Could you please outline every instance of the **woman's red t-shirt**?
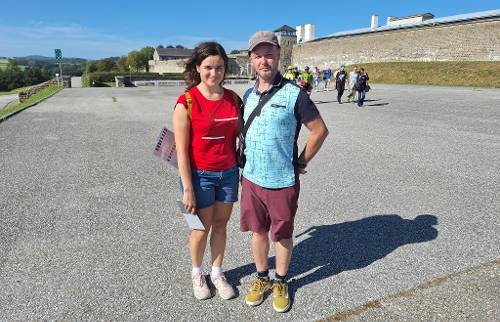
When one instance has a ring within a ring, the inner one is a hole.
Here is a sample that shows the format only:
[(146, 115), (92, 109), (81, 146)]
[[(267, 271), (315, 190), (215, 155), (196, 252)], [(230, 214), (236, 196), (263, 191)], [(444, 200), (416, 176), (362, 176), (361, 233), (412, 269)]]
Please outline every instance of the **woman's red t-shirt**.
[[(197, 170), (222, 171), (232, 168), (236, 165), (236, 138), (238, 134), (238, 107), (235, 106), (233, 94), (228, 90), (224, 89), (223, 99), (217, 100), (207, 100), (196, 86), (188, 90), (192, 99), (192, 108), (189, 151), (192, 169)], [(187, 103), (184, 93), (178, 97), (177, 103), (183, 104), (187, 108)]]

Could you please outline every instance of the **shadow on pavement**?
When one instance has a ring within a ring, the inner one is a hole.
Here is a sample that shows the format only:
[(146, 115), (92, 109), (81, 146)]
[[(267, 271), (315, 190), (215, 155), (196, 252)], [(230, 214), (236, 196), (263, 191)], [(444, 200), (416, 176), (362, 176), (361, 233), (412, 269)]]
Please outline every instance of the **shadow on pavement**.
[(317, 105), (331, 103), (337, 102), (336, 100), (334, 101), (317, 101), (313, 100), (313, 103)]
[[(288, 274), (289, 282), (289, 294), (293, 302), (295, 292), (301, 287), (349, 270), (354, 270), (363, 268), (384, 257), (399, 247), (408, 244), (425, 242), (435, 239), (439, 233), (433, 226), (438, 224), (437, 216), (427, 214), (418, 215), (415, 219), (405, 219), (395, 214), (386, 214), (384, 215), (376, 215), (354, 221), (330, 225), (314, 226), (294, 237), (307, 237), (295, 245)], [(241, 285), (241, 278), (255, 273), (255, 265), (251, 263), (225, 272), (227, 278), (235, 285)], [(272, 270), (275, 266), (275, 258), (271, 257), (268, 264)]]
[(385, 106), (390, 104), (388, 103), (378, 103), (376, 104), (368, 104), (364, 106), (368, 106), (375, 107), (380, 106)]

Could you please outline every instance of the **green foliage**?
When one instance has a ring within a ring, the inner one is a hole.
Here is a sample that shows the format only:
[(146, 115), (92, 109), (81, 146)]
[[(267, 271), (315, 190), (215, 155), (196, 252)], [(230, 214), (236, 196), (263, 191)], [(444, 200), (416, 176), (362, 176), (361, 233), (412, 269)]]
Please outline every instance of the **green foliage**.
[[(50, 75), (49, 78), (55, 77), (55, 74), (60, 72), (59, 69), (59, 64), (54, 59), (45, 57), (37, 58), (32, 58), (32, 56), (16, 58), (17, 65), (22, 69), (29, 67), (37, 67), (43, 70), (44, 69), (48, 70)], [(63, 58), (61, 65), (62, 65), (63, 75), (76, 76), (80, 76), (83, 74), (86, 61), (87, 60), (75, 58)]]
[(106, 59), (102, 59), (97, 62), (97, 71), (100, 72), (109, 72), (117, 69), (116, 62), (110, 58), (104, 58)]
[[(452, 86), (489, 87), (493, 87), (500, 88), (500, 62), (472, 61), (452, 62), (448, 61), (446, 62), (395, 62), (375, 63), (357, 64), (358, 67), (363, 67), (368, 72), (371, 82), (379, 83), (410, 84)], [(352, 66), (347, 66), (349, 72)]]
[(14, 89), (22, 87), (41, 83), (51, 78), (50, 73), (47, 68), (42, 69), (38, 67), (33, 67), (29, 66), (23, 69), (22, 70), (14, 59), (9, 59), (4, 69), (0, 69), (0, 91), (10, 91)]
[(31, 106), (36, 104), (44, 100), (53, 95), (59, 91), (63, 89), (63, 87), (55, 85), (49, 85), (48, 87), (41, 91), (35, 94), (25, 101), (14, 106), (10, 107), (0, 110), (0, 120), (5, 118), (12, 114)]
[(85, 68), (85, 73), (87, 74), (97, 72), (98, 68), (98, 61), (88, 61)]
[(152, 60), (153, 58), (154, 53), (155, 49), (152, 47), (145, 47), (140, 50), (140, 55), (141, 67), (142, 67), (147, 71), (145, 72), (149, 72), (149, 60)]
[(125, 56), (123, 56), (117, 59), (116, 63), (118, 71), (122, 72), (128, 72), (129, 70), (127, 61), (127, 57)]
[(136, 71), (134, 72), (138, 72), (140, 67), (141, 67), (141, 53), (138, 51), (132, 51), (128, 53), (127, 60), (128, 65)]
[(238, 50), (233, 50), (229, 53), (232, 54), (240, 54), (240, 51)]

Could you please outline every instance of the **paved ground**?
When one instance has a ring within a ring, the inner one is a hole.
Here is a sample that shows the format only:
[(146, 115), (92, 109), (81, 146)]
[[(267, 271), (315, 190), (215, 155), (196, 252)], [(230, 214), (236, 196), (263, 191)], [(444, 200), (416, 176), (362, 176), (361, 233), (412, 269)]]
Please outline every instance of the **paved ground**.
[[(293, 306), (290, 312), (280, 315), (272, 311), (270, 298), (257, 308), (246, 307), (243, 300), (253, 268), (249, 245), (249, 235), (238, 232), (238, 206), (230, 222), (225, 266), (229, 278), (237, 285), (240, 295), (234, 300), (224, 301), (217, 297), (199, 303), (190, 293), (190, 268), (186, 245), (188, 231), (174, 203), (179, 194), (177, 173), (154, 157), (151, 152), (160, 127), (171, 122), (171, 109), (181, 88), (68, 89), (0, 124), (0, 320), (16, 321), (33, 320), (271, 320), (309, 321), (339, 315), (345, 319), (386, 320), (498, 320), (500, 309), (499, 297), (500, 221), (500, 90), (412, 86), (375, 85), (364, 108), (334, 102), (334, 92), (312, 93), (332, 135), (303, 178), (300, 204), (296, 224), (296, 244), (290, 275)], [(487, 307), (475, 311), (460, 310), (462, 302), (469, 298)], [(244, 87), (233, 87), (241, 93)]]
[(18, 94), (13, 94), (11, 95), (0, 95), (0, 110), (7, 106), (10, 103), (18, 99)]

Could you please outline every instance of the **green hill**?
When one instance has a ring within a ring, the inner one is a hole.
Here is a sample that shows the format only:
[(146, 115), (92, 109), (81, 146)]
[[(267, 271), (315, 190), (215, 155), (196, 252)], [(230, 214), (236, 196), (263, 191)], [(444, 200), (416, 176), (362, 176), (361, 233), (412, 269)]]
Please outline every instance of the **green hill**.
[[(363, 67), (368, 72), (371, 82), (376, 83), (409, 84), (430, 85), (455, 86), (482, 87), (489, 87), (500, 88), (500, 61), (496, 62), (488, 62), (479, 61), (475, 62), (395, 62), (375, 63), (357, 64), (357, 66)], [(350, 71), (352, 66), (347, 66), (347, 70)]]

